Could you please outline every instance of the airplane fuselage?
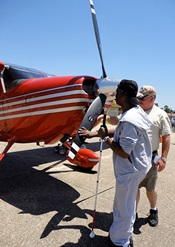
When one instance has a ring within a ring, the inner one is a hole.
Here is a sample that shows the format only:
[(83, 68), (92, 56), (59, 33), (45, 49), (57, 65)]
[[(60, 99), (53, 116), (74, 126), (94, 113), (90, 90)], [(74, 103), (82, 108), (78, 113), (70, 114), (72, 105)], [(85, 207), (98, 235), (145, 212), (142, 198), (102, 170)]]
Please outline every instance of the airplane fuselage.
[(83, 89), (82, 83), (86, 80), (95, 80), (95, 78), (85, 77), (56, 77), (42, 78), (32, 78), (25, 81), (4, 93), (1, 91), (0, 98), (0, 141), (7, 141), (7, 138), (15, 138), (15, 142), (25, 143), (26, 142), (38, 142), (43, 141), (47, 144), (56, 142), (65, 134), (72, 136), (76, 133), (84, 115), (84, 110), (91, 104), (93, 97), (88, 95)]

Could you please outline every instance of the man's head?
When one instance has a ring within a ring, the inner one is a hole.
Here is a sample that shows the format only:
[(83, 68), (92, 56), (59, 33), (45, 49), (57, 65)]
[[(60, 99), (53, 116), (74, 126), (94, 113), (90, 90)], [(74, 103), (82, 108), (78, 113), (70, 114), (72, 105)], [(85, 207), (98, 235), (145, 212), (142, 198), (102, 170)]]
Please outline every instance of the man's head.
[(137, 95), (138, 100), (140, 98), (142, 98), (148, 96), (156, 96), (156, 91), (154, 87), (150, 86), (144, 86), (142, 87), (141, 87)]
[(141, 87), (137, 95), (137, 97), (139, 101), (140, 106), (145, 110), (148, 110), (152, 108), (153, 107), (156, 96), (156, 91), (154, 87), (150, 86), (145, 86)]
[(120, 96), (118, 96), (122, 93), (123, 93), (127, 96), (128, 102), (132, 105), (138, 105), (139, 103), (137, 99), (138, 87), (137, 83), (135, 81), (131, 80), (123, 79), (119, 84), (117, 88), (116, 95), (116, 99), (117, 103), (121, 104), (120, 103)]

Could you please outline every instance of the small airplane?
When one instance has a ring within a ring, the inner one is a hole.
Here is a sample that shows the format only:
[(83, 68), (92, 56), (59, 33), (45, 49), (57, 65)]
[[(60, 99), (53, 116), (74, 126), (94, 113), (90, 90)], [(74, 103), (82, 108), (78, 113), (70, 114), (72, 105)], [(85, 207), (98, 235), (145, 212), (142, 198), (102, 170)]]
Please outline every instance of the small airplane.
[[(3, 62), (0, 62), (0, 141), (8, 143), (0, 155), (0, 161), (5, 155), (14, 143), (30, 143), (34, 142), (38, 144), (42, 142), (45, 144), (53, 144), (60, 141), (65, 148), (68, 149), (68, 160), (72, 163), (85, 168), (92, 168), (98, 163), (99, 159), (98, 155), (89, 149), (81, 148), (86, 138), (78, 136), (78, 130), (83, 126), (90, 130), (92, 129), (99, 115), (109, 108), (115, 95), (116, 87), (119, 82), (111, 80), (107, 77), (104, 67), (101, 48), (100, 39), (95, 11), (93, 1), (90, 0), (90, 5), (97, 43), (101, 60), (103, 75), (100, 79), (90, 76), (61, 76), (51, 75), (34, 69)], [(62, 152), (60, 148), (60, 153)]]

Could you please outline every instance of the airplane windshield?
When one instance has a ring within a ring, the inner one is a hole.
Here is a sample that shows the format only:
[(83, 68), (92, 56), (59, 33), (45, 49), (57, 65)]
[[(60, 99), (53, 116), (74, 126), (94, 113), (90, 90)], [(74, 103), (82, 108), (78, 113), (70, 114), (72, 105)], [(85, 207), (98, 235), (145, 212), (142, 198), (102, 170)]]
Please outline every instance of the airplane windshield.
[(18, 67), (11, 65), (10, 66), (6, 66), (4, 71), (3, 74), (4, 83), (6, 90), (13, 88), (27, 79), (34, 78), (42, 78), (54, 76), (41, 72), (37, 70), (27, 68), (23, 67)]
[(34, 69), (17, 66), (10, 65), (9, 68), (10, 73), (14, 76), (15, 79), (21, 79), (38, 78), (42, 78), (47, 77), (52, 75), (50, 75), (45, 73)]

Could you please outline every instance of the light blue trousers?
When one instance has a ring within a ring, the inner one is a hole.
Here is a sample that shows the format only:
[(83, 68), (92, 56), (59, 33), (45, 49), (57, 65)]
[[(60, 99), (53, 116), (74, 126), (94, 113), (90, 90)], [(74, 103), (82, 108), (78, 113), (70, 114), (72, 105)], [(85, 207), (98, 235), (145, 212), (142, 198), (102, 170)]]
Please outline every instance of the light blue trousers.
[(136, 208), (136, 199), (138, 188), (139, 183), (143, 180), (145, 176), (145, 172), (135, 172), (137, 173), (118, 176), (116, 179), (116, 188), (114, 200), (113, 211), (113, 222), (110, 228), (110, 237), (112, 241), (115, 245), (121, 245), (124, 247), (129, 245), (129, 241), (132, 235), (133, 229), (133, 225), (135, 220)]

